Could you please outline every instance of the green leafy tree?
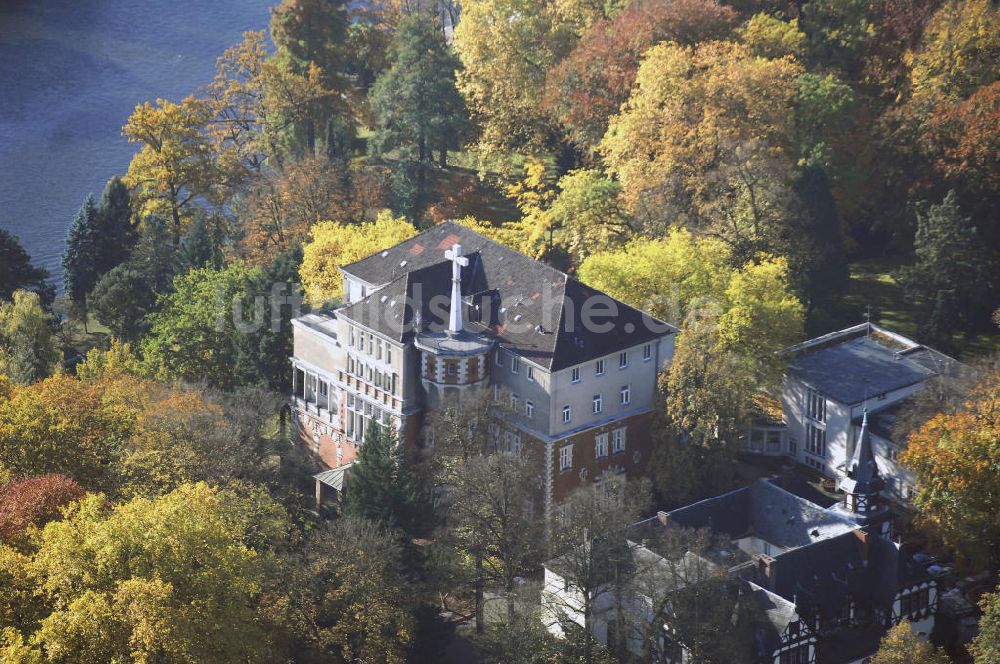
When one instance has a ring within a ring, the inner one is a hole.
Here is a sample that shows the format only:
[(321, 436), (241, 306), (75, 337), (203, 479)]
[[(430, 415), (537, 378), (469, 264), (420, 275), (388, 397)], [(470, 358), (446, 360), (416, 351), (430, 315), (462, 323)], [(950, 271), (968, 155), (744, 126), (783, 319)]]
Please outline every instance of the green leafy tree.
[(836, 153), (836, 141), (841, 140), (854, 125), (853, 111), (856, 105), (855, 95), (851, 87), (832, 74), (821, 75), (803, 72), (798, 78), (798, 107), (796, 115), (800, 146), (800, 162), (833, 170), (835, 166), (847, 167), (840, 163), (844, 158)]
[(547, 213), (551, 224), (561, 230), (562, 240), (570, 254), (580, 261), (596, 251), (605, 251), (622, 245), (633, 234), (632, 221), (621, 198), (621, 187), (619, 183), (606, 177), (597, 170), (576, 170), (560, 178), (558, 185), (560, 190)]
[(350, 469), (345, 487), (344, 512), (349, 515), (382, 523), (391, 528), (399, 528), (412, 534), (421, 517), (422, 500), (416, 478), (412, 475), (402, 446), (391, 427), (372, 420), (367, 422), (364, 439), (355, 462)]
[(810, 53), (816, 61), (840, 67), (852, 76), (856, 76), (860, 67), (860, 60), (866, 46), (875, 33), (872, 23), (872, 15), (874, 8), (872, 0), (810, 0), (802, 8), (802, 26), (810, 41)]
[(236, 305), (247, 291), (248, 273), (243, 265), (235, 264), (223, 269), (199, 268), (174, 278), (174, 292), (162, 296), (158, 302), (159, 310), (149, 315), (150, 330), (142, 343), (143, 356), (150, 370), (158, 376), (193, 381), (203, 380), (223, 389), (231, 389), (235, 383), (233, 368), (235, 357), (233, 342), (237, 325), (252, 328), (265, 324), (263, 303), (248, 313)]
[(922, 312), (923, 336), (943, 349), (952, 347), (951, 335), (957, 329), (971, 333), (989, 313), (992, 302), (988, 300), (990, 289), (989, 261), (972, 221), (961, 213), (956, 194), (952, 190), (939, 205), (917, 205), (917, 230), (914, 242), (915, 263), (901, 270), (899, 275), (906, 297)]
[(979, 603), (984, 613), (979, 622), (979, 632), (970, 645), (970, 651), (974, 658), (976, 664), (989, 664), (1000, 661), (1000, 592), (995, 591), (984, 595)]
[(746, 44), (759, 56), (773, 59), (788, 56), (801, 60), (806, 51), (807, 37), (801, 30), (797, 18), (787, 22), (780, 17), (765, 13), (759, 13), (752, 16), (739, 30), (739, 35), (742, 41)]
[(73, 310), (83, 321), (86, 330), (87, 307), (86, 302), (87, 296), (94, 286), (98, 278), (99, 244), (98, 211), (93, 196), (88, 195), (68, 231), (65, 250), (62, 259), (64, 286), (73, 306)]
[(345, 49), (349, 18), (346, 0), (283, 0), (272, 12), (270, 31), (278, 50), (277, 57), (299, 74), (307, 74), (311, 65), (317, 67), (321, 73), (321, 79), (325, 87), (332, 89), (340, 89), (346, 54)]
[(0, 299), (10, 300), (16, 290), (29, 290), (39, 293), (44, 304), (50, 303), (54, 296), (54, 289), (45, 282), (49, 276), (48, 272), (42, 268), (32, 265), (30, 257), (21, 245), (17, 238), (5, 229), (0, 228)]
[(791, 261), (790, 269), (808, 313), (812, 314), (817, 308), (826, 311), (837, 305), (849, 282), (847, 251), (836, 202), (831, 191), (828, 177), (823, 169), (818, 167), (806, 167), (796, 183), (796, 191), (801, 202), (803, 213), (797, 223), (791, 227), (799, 236), (800, 250)]
[(52, 334), (49, 317), (43, 309), (38, 293), (18, 290), (14, 293), (12, 302), (0, 301), (0, 373), (19, 383), (29, 384), (52, 374), (60, 367), (61, 355)]
[(148, 328), (147, 316), (155, 309), (156, 297), (146, 281), (146, 275), (129, 262), (115, 267), (98, 280), (89, 297), (90, 309), (99, 322), (108, 328), (114, 337), (127, 342), (137, 342)]

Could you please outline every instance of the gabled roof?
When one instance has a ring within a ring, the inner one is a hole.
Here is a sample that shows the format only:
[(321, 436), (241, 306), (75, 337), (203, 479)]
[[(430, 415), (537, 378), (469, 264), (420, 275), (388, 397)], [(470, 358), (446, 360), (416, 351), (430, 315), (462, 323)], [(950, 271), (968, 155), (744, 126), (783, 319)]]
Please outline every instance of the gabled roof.
[(865, 323), (813, 339), (785, 350), (788, 359), (787, 374), (830, 398), (845, 404), (856, 404), (889, 392), (918, 384), (938, 374), (952, 372), (960, 365), (954, 359), (907, 338), (869, 323)]
[[(361, 280), (377, 289), (366, 297), (339, 310), (338, 314), (404, 342), (413, 334), (418, 309), (421, 329), (443, 329), (447, 323), (447, 302), (451, 280), (451, 267), (443, 252), (459, 243), (470, 264), (462, 270), (461, 290), (466, 313), (466, 329), (491, 335), (503, 346), (552, 371), (558, 370), (676, 332), (675, 328), (590, 287), (557, 270), (453, 222), (444, 222), (395, 246), (341, 268), (346, 275)], [(596, 325), (583, 325), (585, 313)]]

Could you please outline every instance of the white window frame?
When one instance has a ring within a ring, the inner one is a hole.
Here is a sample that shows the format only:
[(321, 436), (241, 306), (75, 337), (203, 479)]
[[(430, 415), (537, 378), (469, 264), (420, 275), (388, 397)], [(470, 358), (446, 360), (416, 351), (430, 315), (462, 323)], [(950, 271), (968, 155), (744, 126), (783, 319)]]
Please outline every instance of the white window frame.
[(592, 402), (593, 410), (593, 414), (599, 414), (602, 412), (603, 404), (603, 399), (602, 394), (597, 394), (593, 396)]
[(826, 429), (818, 427), (811, 423), (806, 423), (806, 435), (805, 448), (808, 453), (820, 458), (826, 458)]
[(600, 359), (595, 362), (595, 375), (600, 376), (605, 374), (605, 359)]
[(532, 366), (527, 364), (526, 377), (529, 382), (534, 382), (534, 371)]
[(573, 465), (573, 444), (566, 444), (559, 448), (559, 456), (560, 472), (564, 472), (572, 469)]
[(518, 395), (512, 393), (510, 400), (510, 405), (513, 412), (517, 413), (519, 408), (519, 404), (520, 400)]
[(571, 383), (579, 383), (581, 379), (580, 376), (580, 367), (574, 367), (571, 371)]
[(609, 454), (609, 434), (605, 432), (595, 435), (595, 459), (601, 459), (606, 458)]
[(520, 358), (516, 355), (511, 354), (511, 358), (510, 369), (511, 373), (515, 375), (519, 373)]
[(626, 446), (626, 427), (620, 427), (612, 431), (612, 454), (624, 453)]
[(825, 423), (827, 418), (827, 403), (825, 398), (817, 391), (811, 388), (807, 388), (806, 399), (806, 414), (807, 418), (820, 423)]
[(629, 355), (628, 351), (621, 351), (619, 354), (619, 369), (626, 369), (629, 365)]
[(530, 400), (525, 400), (525, 414), (528, 419), (533, 419), (534, 415), (534, 403)]
[(622, 386), (620, 393), (620, 405), (629, 405), (631, 401), (631, 391), (630, 384)]
[(570, 405), (565, 405), (562, 410), (562, 421), (564, 424), (572, 422), (572, 409)]
[(652, 358), (652, 344), (647, 343), (643, 347), (643, 361), (650, 361)]
[(503, 349), (498, 348), (495, 354), (495, 365), (499, 367), (503, 367), (504, 365), (503, 353), (504, 353)]

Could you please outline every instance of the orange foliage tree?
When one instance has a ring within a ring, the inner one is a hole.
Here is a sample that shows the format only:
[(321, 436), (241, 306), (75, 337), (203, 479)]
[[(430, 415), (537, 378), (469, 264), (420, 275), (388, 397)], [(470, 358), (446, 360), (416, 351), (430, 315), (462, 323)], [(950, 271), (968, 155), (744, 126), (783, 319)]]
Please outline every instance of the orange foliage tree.
[(994, 374), (973, 392), (974, 396), (960, 412), (936, 415), (910, 436), (908, 447), (901, 456), (902, 463), (916, 473), (918, 488), (915, 501), (920, 511), (920, 520), (930, 532), (970, 564), (997, 563), (1000, 540), (1000, 374)]

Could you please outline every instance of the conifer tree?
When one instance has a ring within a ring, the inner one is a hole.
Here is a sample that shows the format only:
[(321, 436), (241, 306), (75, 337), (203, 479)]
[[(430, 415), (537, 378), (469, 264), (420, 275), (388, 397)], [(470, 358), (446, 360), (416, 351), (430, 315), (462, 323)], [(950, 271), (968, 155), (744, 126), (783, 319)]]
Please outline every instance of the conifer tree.
[(119, 177), (115, 176), (106, 183), (97, 211), (97, 241), (98, 245), (96, 267), (98, 274), (103, 275), (126, 260), (135, 241), (135, 230), (131, 222), (132, 214), (131, 197), (127, 188)]
[(177, 274), (183, 274), (193, 269), (209, 266), (218, 267), (215, 248), (203, 216), (198, 216), (190, 224), (175, 254), (175, 265)]
[(82, 318), (86, 330), (86, 299), (100, 275), (98, 271), (99, 245), (98, 212), (93, 196), (89, 194), (69, 230), (62, 260), (64, 286), (73, 306), (74, 314)]
[(15, 291), (21, 289), (28, 289), (38, 292), (44, 305), (50, 303), (53, 296), (52, 287), (45, 282), (49, 275), (47, 271), (31, 264), (31, 258), (21, 245), (18, 238), (4, 229), (0, 227), (0, 299), (9, 300)]
[(416, 524), (416, 513), (419, 502), (419, 492), (406, 464), (402, 447), (391, 428), (372, 420), (367, 423), (363, 442), (356, 461), (350, 470), (345, 488), (345, 514), (375, 521), (410, 532)]

